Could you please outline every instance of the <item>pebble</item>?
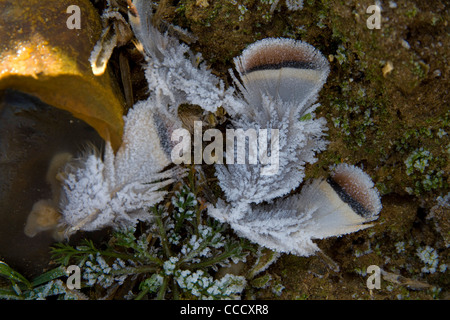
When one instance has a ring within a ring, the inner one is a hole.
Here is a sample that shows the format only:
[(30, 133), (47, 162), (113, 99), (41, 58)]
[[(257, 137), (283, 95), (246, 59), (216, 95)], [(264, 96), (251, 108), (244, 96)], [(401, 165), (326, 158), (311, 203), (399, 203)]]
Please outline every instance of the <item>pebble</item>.
[(437, 70), (434, 70), (433, 74), (434, 78), (435, 76), (436, 78), (441, 76), (441, 71), (439, 69), (435, 69)]
[(409, 49), (411, 48), (409, 43), (405, 40), (403, 39), (401, 39), (401, 43), (402, 47), (406, 48), (404, 49)]
[(388, 61), (384, 66), (382, 69), (383, 77), (386, 77), (388, 73), (389, 74), (394, 68), (392, 62)]

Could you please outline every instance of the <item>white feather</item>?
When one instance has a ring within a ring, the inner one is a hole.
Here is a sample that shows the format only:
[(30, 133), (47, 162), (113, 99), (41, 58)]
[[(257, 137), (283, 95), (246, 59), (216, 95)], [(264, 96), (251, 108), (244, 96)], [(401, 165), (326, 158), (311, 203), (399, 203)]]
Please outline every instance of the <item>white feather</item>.
[[(209, 214), (221, 221), (226, 222), (241, 236), (276, 251), (290, 253), (302, 256), (308, 256), (320, 250), (312, 240), (344, 235), (373, 226), (369, 222), (378, 218), (381, 205), (369, 216), (363, 217), (358, 214), (346, 203), (342, 201), (333, 189), (325, 180), (317, 179), (308, 183), (302, 188), (300, 193), (284, 198), (279, 198), (268, 204), (234, 205), (228, 205), (221, 200), (215, 206), (209, 209)], [(368, 190), (379, 202), (378, 192), (369, 184)], [(364, 188), (366, 181), (361, 180), (359, 185)], [(355, 172), (361, 170), (353, 166)]]
[(123, 143), (115, 155), (108, 141), (105, 146), (104, 159), (102, 160), (100, 152), (93, 150), (76, 161), (69, 164), (65, 171), (66, 178), (63, 183), (62, 199), (60, 204), (62, 216), (61, 225), (65, 226), (68, 235), (79, 230), (91, 231), (109, 227), (117, 228), (136, 224), (138, 220), (148, 220), (152, 218), (147, 209), (161, 201), (167, 193), (162, 189), (183, 175), (183, 168), (177, 168), (164, 170), (170, 163), (170, 159), (163, 147), (154, 118), (156, 108), (153, 104), (153, 99), (148, 101), (137, 103), (125, 118), (125, 125)]

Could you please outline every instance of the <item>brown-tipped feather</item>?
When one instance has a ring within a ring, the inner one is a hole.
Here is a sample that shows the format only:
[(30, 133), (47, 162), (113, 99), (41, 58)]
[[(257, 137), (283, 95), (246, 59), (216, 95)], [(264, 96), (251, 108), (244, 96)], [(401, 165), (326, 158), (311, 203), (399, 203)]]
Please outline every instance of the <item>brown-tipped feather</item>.
[(305, 69), (312, 69), (321, 68), (322, 63), (319, 57), (315, 53), (314, 48), (304, 43), (300, 43), (293, 41), (282, 41), (279, 39), (270, 39), (263, 42), (256, 46), (252, 46), (247, 49), (243, 56), (243, 72), (246, 73), (256, 70), (273, 68), (276, 69), (283, 67), (293, 67)]
[(350, 166), (345, 166), (341, 165), (337, 171), (332, 174), (332, 181), (338, 185), (346, 194), (358, 204), (364, 208), (367, 213), (373, 215), (378, 213), (380, 209), (379, 196), (377, 190), (373, 188), (373, 183), (367, 174), (366, 174), (356, 167)]

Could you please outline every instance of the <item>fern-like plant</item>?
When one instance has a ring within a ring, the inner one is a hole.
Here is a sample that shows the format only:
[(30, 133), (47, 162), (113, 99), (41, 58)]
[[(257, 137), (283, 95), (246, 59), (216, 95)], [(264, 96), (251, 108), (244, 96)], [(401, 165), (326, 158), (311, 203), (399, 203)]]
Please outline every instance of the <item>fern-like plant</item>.
[[(246, 284), (246, 277), (228, 274), (220, 278), (214, 278), (215, 272), (220, 268), (246, 259), (251, 247), (245, 240), (240, 240), (228, 233), (226, 226), (206, 216), (203, 203), (198, 197), (196, 187), (185, 183), (174, 192), (170, 202), (165, 205), (154, 206), (150, 209), (154, 220), (149, 224), (142, 224), (135, 227), (115, 232), (106, 247), (97, 246), (90, 240), (85, 240), (75, 247), (64, 243), (57, 243), (53, 249), (53, 259), (64, 267), (75, 263), (81, 268), (83, 291), (87, 291), (88, 296), (96, 292), (102, 292), (106, 295), (128, 282), (130, 289), (125, 296), (132, 299), (155, 298), (161, 299), (166, 298), (178, 299), (183, 298), (218, 299), (229, 299), (238, 298)], [(194, 171), (191, 171), (189, 179), (193, 184)], [(103, 288), (107, 290), (89, 290), (88, 287)]]

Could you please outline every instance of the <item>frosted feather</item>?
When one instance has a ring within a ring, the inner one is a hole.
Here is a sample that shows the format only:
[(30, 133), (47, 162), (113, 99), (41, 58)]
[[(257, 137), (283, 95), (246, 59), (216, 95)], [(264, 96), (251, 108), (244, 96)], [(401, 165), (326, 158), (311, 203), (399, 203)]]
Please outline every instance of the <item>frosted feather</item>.
[(117, 11), (113, 9), (108, 0), (108, 5), (101, 17), (103, 28), (100, 38), (97, 42), (92, 51), (89, 60), (94, 75), (100, 75), (104, 73), (106, 69), (108, 61), (110, 58), (115, 47), (122, 45), (127, 42), (132, 35), (130, 27), (122, 15)]
[[(235, 81), (248, 104), (254, 109), (258, 110), (263, 105), (262, 98), (266, 95), (275, 99), (279, 98), (284, 102), (293, 102), (301, 108), (300, 113), (304, 113), (309, 106), (317, 99), (317, 95), (325, 82), (329, 72), (329, 65), (327, 59), (316, 49), (308, 43), (284, 38), (268, 38), (256, 42), (250, 45), (243, 51), (242, 55), (233, 59), (242, 82), (242, 86), (235, 78)], [(248, 108), (241, 104), (229, 106), (235, 114), (246, 114)]]
[(355, 212), (348, 204), (344, 202), (328, 183), (322, 179), (316, 179), (306, 184), (302, 189), (300, 194), (296, 194), (286, 198), (280, 198), (268, 204), (251, 204), (235, 206), (229, 205), (221, 200), (213, 207), (209, 209), (209, 214), (222, 222), (227, 222), (239, 235), (268, 248), (280, 252), (291, 253), (302, 256), (309, 256), (319, 250), (313, 240), (343, 235), (370, 227), (370, 222), (377, 219), (381, 206), (378, 193), (374, 187), (371, 180), (367, 180), (368, 176), (359, 169), (352, 166), (346, 166), (353, 170), (353, 174), (363, 178), (358, 181), (358, 188), (375, 202), (371, 207), (375, 209), (368, 216), (362, 216)]
[(121, 146), (117, 152), (115, 159), (115, 172), (121, 172), (121, 175), (117, 177), (115, 183), (120, 185), (126, 182), (141, 181), (156, 172), (159, 172), (171, 163), (170, 154), (170, 133), (174, 127), (179, 127), (180, 123), (177, 119), (172, 117), (168, 118), (159, 114), (158, 109), (154, 100), (150, 98), (149, 100), (136, 103), (129, 111), (125, 119), (124, 133)]
[(167, 192), (160, 189), (174, 182), (176, 177), (182, 176), (184, 169), (178, 168), (163, 170), (171, 161), (163, 146), (164, 142), (157, 130), (167, 130), (167, 125), (160, 129), (154, 120), (157, 113), (151, 110), (157, 109), (152, 105), (153, 101), (149, 99), (148, 101), (137, 103), (125, 118), (125, 124), (123, 142), (116, 155), (107, 141), (103, 160), (98, 151), (92, 150), (79, 159), (66, 166), (60, 206), (63, 217), (61, 223), (68, 231), (68, 235), (79, 230), (90, 231), (110, 227), (116, 228), (135, 225), (139, 219), (145, 221), (152, 219), (147, 209), (162, 200)]
[(338, 183), (343, 190), (353, 199), (363, 206), (364, 215), (372, 216), (379, 212), (382, 207), (379, 194), (374, 185), (374, 184), (369, 175), (368, 175), (360, 169), (354, 166), (343, 163), (336, 166), (333, 170), (331, 176), (334, 181)]
[[(326, 123), (324, 119), (315, 119), (299, 121), (299, 116), (294, 107), (281, 110), (277, 108), (277, 104), (265, 98), (265, 110), (255, 114), (256, 121), (251, 121), (247, 117), (232, 121), (234, 128), (242, 128), (246, 130), (250, 128), (270, 128), (279, 130), (278, 173), (263, 175), (263, 168), (269, 167), (260, 163), (256, 164), (230, 164), (226, 165), (220, 164), (216, 165), (216, 173), (220, 187), (224, 192), (228, 201), (233, 202), (260, 203), (284, 195), (299, 186), (304, 177), (304, 168), (307, 163), (313, 163), (317, 160), (316, 154), (326, 148), (327, 142), (324, 138), (324, 132), (326, 128)], [(247, 147), (246, 154), (249, 152)]]
[[(221, 105), (225, 95), (224, 84), (206, 68), (205, 64), (201, 63), (202, 59), (200, 54), (194, 54), (186, 44), (180, 43), (178, 39), (166, 33), (162, 35), (152, 24), (152, 10), (151, 1), (133, 0), (134, 7), (129, 14), (129, 20), (137, 38), (142, 45), (147, 62), (145, 69), (146, 78), (148, 82), (150, 93), (155, 96), (161, 106), (170, 106), (169, 111), (175, 116), (179, 105), (185, 103), (198, 105), (207, 111), (214, 112)], [(230, 88), (229, 92), (234, 89)]]
[[(160, 201), (166, 193), (160, 189), (173, 181), (172, 177), (180, 172), (176, 169), (162, 171), (168, 165), (171, 146), (170, 133), (181, 124), (176, 117), (178, 106), (184, 103), (197, 104), (207, 111), (215, 111), (221, 104), (232, 117), (230, 129), (277, 129), (278, 134), (270, 132), (271, 138), (278, 137), (277, 149), (271, 151), (270, 157), (277, 155), (277, 171), (267, 175), (268, 164), (258, 159), (257, 164), (216, 164), (216, 176), (225, 196), (208, 209), (208, 214), (222, 222), (228, 223), (238, 234), (273, 250), (307, 256), (319, 250), (312, 240), (341, 235), (367, 228), (381, 210), (381, 202), (370, 178), (359, 169), (349, 166), (338, 166), (331, 177), (337, 181), (315, 180), (306, 184), (299, 194), (281, 198), (302, 184), (305, 165), (316, 161), (316, 154), (325, 149), (327, 144), (325, 138), (326, 124), (324, 119), (316, 119), (313, 113), (318, 105), (313, 104), (328, 75), (329, 67), (326, 58), (310, 44), (289, 39), (267, 39), (251, 44), (235, 62), (240, 81), (231, 73), (239, 92), (224, 89), (223, 83), (201, 64), (201, 57), (192, 53), (189, 48), (167, 33), (162, 34), (153, 26), (151, 1), (135, 0), (129, 12), (129, 21), (142, 47), (146, 60), (145, 72), (151, 97), (148, 101), (136, 104), (126, 117), (123, 144), (115, 156), (107, 143), (103, 161), (96, 152), (88, 154), (78, 163), (67, 168), (64, 192), (63, 214), (65, 223), (73, 230), (94, 230), (107, 226), (114, 227), (136, 223), (138, 219), (147, 220), (152, 217), (143, 209)], [(245, 154), (258, 154), (268, 146), (259, 144), (245, 146)], [(225, 155), (238, 157), (238, 149), (236, 145)], [(360, 208), (345, 198), (343, 194), (356, 201)], [(288, 1), (293, 6), (302, 1)]]
[[(370, 226), (369, 222), (376, 219), (381, 209), (380, 199), (371, 179), (361, 169), (344, 164), (336, 167), (329, 181), (318, 179), (306, 184), (298, 194), (285, 198), (280, 198), (298, 187), (303, 180), (305, 164), (316, 162), (315, 154), (325, 149), (327, 142), (324, 138), (326, 124), (324, 119), (315, 119), (313, 112), (317, 106), (312, 104), (325, 81), (329, 71), (328, 63), (321, 53), (308, 44), (288, 39), (266, 39), (250, 45), (235, 61), (242, 83), (234, 78), (241, 94), (227, 97), (224, 104), (227, 111), (233, 116), (232, 127), (246, 129), (270, 128), (279, 130), (279, 165), (277, 174), (261, 175), (263, 163), (247, 164), (216, 165), (216, 176), (226, 198), (209, 207), (208, 214), (220, 221), (228, 223), (241, 236), (276, 251), (308, 256), (319, 250), (313, 240), (342, 235), (364, 229)], [(256, 152), (249, 144), (246, 148), (247, 154)], [(226, 152), (238, 153), (236, 148)], [(309, 117), (301, 118), (310, 113)]]
[[(313, 113), (317, 105), (312, 104), (327, 77), (329, 70), (327, 61), (316, 49), (305, 43), (288, 39), (264, 39), (249, 46), (235, 61), (242, 83), (235, 79), (236, 84), (240, 90), (241, 95), (227, 96), (224, 103), (225, 110), (233, 116), (232, 128), (253, 129), (279, 129), (278, 172), (270, 175), (263, 175), (264, 164), (260, 161), (256, 164), (248, 164), (216, 165), (216, 174), (220, 185), (230, 203), (242, 202), (249, 203), (258, 203), (282, 196), (299, 186), (304, 177), (304, 168), (307, 163), (313, 163), (317, 160), (315, 155), (326, 148), (327, 142), (324, 138), (326, 127), (325, 119), (315, 119)], [(310, 112), (311, 118), (300, 122), (300, 118)], [(251, 151), (249, 146), (246, 150), (246, 155)], [(258, 155), (260, 146), (257, 150)]]

